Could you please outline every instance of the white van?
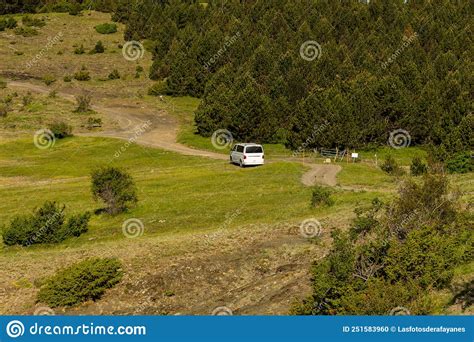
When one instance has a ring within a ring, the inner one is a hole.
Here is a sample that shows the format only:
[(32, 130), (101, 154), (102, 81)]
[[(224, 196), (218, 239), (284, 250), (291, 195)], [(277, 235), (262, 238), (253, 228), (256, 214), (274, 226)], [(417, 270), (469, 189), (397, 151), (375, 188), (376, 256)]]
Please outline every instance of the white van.
[(258, 144), (250, 143), (241, 143), (233, 146), (230, 153), (230, 163), (236, 163), (240, 165), (240, 167), (244, 167), (250, 165), (264, 165), (264, 153), (263, 146)]

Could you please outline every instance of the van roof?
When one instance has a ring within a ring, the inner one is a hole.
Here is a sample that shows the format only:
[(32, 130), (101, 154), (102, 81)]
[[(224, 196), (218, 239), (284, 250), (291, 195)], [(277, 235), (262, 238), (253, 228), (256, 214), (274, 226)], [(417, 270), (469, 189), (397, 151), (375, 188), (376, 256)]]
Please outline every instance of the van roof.
[(253, 143), (237, 143), (234, 145), (250, 146), (248, 145), (261, 146), (261, 144)]

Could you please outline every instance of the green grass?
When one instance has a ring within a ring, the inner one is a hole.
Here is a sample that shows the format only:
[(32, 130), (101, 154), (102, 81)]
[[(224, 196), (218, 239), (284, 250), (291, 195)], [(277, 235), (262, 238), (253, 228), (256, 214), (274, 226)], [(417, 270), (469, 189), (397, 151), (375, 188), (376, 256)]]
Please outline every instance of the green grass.
[[(6, 179), (10, 178), (14, 183), (0, 189), (0, 195), (9, 198), (0, 204), (0, 222), (7, 222), (16, 214), (27, 211), (42, 204), (46, 200), (54, 200), (66, 204), (70, 213), (101, 208), (101, 204), (93, 201), (90, 191), (90, 172), (94, 167), (110, 163), (127, 169), (137, 181), (139, 204), (126, 213), (113, 217), (107, 215), (93, 216), (89, 233), (73, 241), (86, 241), (91, 238), (124, 238), (121, 230), (122, 222), (129, 218), (139, 218), (145, 223), (145, 234), (215, 229), (224, 223), (227, 215), (239, 210), (240, 214), (231, 224), (235, 226), (251, 223), (276, 223), (315, 214), (309, 207), (310, 189), (303, 187), (299, 181), (302, 171), (301, 165), (283, 162), (269, 164), (264, 167), (241, 169), (225, 162), (181, 155), (135, 145), (131, 146), (116, 160), (112, 156), (124, 144), (120, 140), (96, 138), (69, 138), (57, 141), (53, 148), (46, 150), (37, 149), (30, 139), (12, 141), (0, 145), (0, 174)], [(345, 206), (348, 200), (345, 194), (337, 195), (340, 204)]]

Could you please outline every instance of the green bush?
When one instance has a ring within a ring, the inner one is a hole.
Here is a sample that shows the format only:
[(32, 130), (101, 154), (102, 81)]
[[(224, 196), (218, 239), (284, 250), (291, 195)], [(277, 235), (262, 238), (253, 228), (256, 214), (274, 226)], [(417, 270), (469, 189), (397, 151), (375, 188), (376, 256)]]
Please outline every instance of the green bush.
[(446, 167), (449, 173), (465, 173), (474, 171), (474, 158), (472, 158), (471, 153), (467, 152), (463, 152), (455, 155), (446, 161)]
[(81, 46), (75, 48), (74, 50), (74, 54), (84, 54), (85, 52), (85, 50), (83, 44), (79, 45)]
[(109, 80), (120, 79), (121, 76), (120, 75), (117, 69), (114, 69), (108, 76), (108, 78)]
[(7, 246), (16, 245), (27, 246), (35, 244), (54, 243), (58, 243), (72, 236), (79, 236), (78, 232), (83, 233), (87, 231), (88, 223), (91, 214), (87, 213), (73, 216), (66, 222), (64, 211), (66, 206), (61, 206), (53, 202), (47, 201), (39, 208), (34, 210), (32, 214), (20, 215), (13, 218), (9, 225), (3, 229), (3, 241)]
[(331, 197), (331, 190), (325, 187), (319, 186), (315, 186), (312, 191), (311, 205), (312, 207), (316, 207), (323, 204), (324, 205), (330, 206), (334, 204), (334, 202), (332, 198)]
[(72, 127), (69, 125), (63, 122), (55, 122), (49, 126), (49, 128), (57, 139), (61, 139), (63, 138), (72, 136)]
[(148, 95), (158, 96), (160, 95), (164, 95), (168, 94), (167, 88), (166, 81), (159, 81), (155, 83), (148, 89)]
[(83, 93), (85, 94), (77, 95), (76, 98), (77, 106), (74, 112), (79, 113), (85, 113), (91, 111), (91, 95), (88, 93)]
[(98, 53), (103, 53), (105, 50), (105, 48), (102, 42), (103, 41), (97, 41), (97, 42), (94, 47), (90, 52), (91, 54)]
[(80, 70), (73, 74), (74, 79), (75, 79), (79, 81), (87, 81), (91, 79), (90, 75), (85, 66), (82, 66), (81, 70)]
[(67, 75), (63, 77), (63, 81), (66, 82), (71, 82), (72, 80), (72, 76), (68, 75)]
[(25, 37), (31, 37), (37, 35), (38, 35), (38, 31), (32, 27), (24, 26), (19, 27), (15, 28), (14, 33), (17, 35), (21, 35)]
[(12, 29), (16, 27), (17, 25), (17, 21), (12, 17), (9, 17), (5, 18), (0, 18), (0, 31), (4, 31), (6, 29)]
[(448, 192), (447, 179), (438, 175), (425, 175), (422, 184), (409, 180), (401, 187), (398, 198), (388, 205), (384, 205), (379, 201), (374, 201), (371, 208), (357, 211), (357, 217), (349, 231), (337, 229), (332, 232), (333, 246), (327, 256), (312, 267), (312, 296), (293, 308), (293, 313), (300, 314), (333, 315), (385, 315), (398, 306), (407, 307), (412, 314), (434, 314), (435, 304), (428, 298), (431, 289), (445, 290), (450, 288), (455, 268), (471, 262), (474, 254), (474, 232), (472, 228), (472, 216), (467, 212), (456, 212), (456, 200)]
[(74, 264), (68, 267), (59, 271), (53, 276), (46, 280), (40, 289), (36, 301), (45, 303), (51, 307), (66, 306), (73, 306), (89, 300), (96, 300), (100, 299), (107, 289), (111, 288), (120, 282), (123, 275), (122, 266), (119, 260), (114, 258), (91, 258)]
[(0, 103), (0, 117), (6, 117), (8, 114), (9, 109), (9, 105), (6, 103)]
[(2, 79), (0, 79), (0, 89), (5, 89), (7, 86), (7, 82)]
[(32, 103), (33, 99), (33, 97), (31, 93), (30, 92), (26, 92), (28, 93), (22, 97), (22, 102), (23, 106), (27, 106)]
[(117, 32), (117, 25), (112, 23), (106, 23), (102, 24), (95, 26), (95, 30), (99, 33), (104, 34), (111, 34)]
[(74, 2), (72, 3), (71, 3), (68, 10), (68, 14), (74, 16), (80, 15), (82, 10), (80, 3)]
[(401, 175), (404, 173), (403, 170), (398, 165), (395, 159), (390, 155), (388, 155), (385, 159), (384, 163), (381, 165), (381, 169), (385, 172), (391, 175)]
[(89, 117), (87, 121), (87, 128), (90, 129), (103, 126), (102, 125), (102, 120), (101, 118), (97, 118)]
[(42, 79), (44, 83), (48, 86), (49, 86), (55, 82), (56, 80), (56, 78), (54, 76), (50, 75), (44, 75)]
[(133, 180), (131, 176), (123, 170), (113, 167), (103, 167), (93, 171), (92, 176), (92, 193), (95, 200), (101, 199), (107, 206), (105, 210), (110, 214), (114, 215), (126, 210), (128, 204), (135, 203), (137, 202), (136, 188)]
[(423, 163), (421, 158), (417, 156), (413, 158), (410, 168), (411, 175), (416, 176), (418, 176), (426, 173), (427, 171), (427, 165)]
[(29, 26), (42, 27), (46, 25), (44, 19), (34, 18), (32, 16), (28, 15), (24, 15), (22, 18), (22, 24), (25, 26)]

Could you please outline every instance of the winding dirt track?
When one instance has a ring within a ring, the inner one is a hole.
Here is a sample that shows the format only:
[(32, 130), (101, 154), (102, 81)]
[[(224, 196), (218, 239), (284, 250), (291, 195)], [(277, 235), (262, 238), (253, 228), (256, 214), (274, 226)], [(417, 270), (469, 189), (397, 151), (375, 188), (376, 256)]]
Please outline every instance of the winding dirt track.
[[(92, 106), (92, 109), (106, 115), (117, 122), (118, 128), (111, 130), (89, 133), (80, 133), (75, 135), (84, 136), (89, 136), (108, 137), (128, 140), (134, 136), (136, 143), (146, 146), (158, 148), (186, 155), (204, 157), (221, 160), (228, 160), (227, 155), (207, 151), (194, 149), (176, 142), (177, 133), (179, 128), (179, 122), (164, 111), (156, 112), (155, 108), (147, 108), (136, 106), (122, 106), (124, 105), (110, 106), (97, 104)], [(342, 168), (337, 165), (325, 165), (309, 163), (304, 164), (310, 168), (302, 177), (301, 182), (306, 186), (310, 186), (317, 183), (332, 186), (337, 185), (336, 175)], [(9, 87), (31, 91), (38, 93), (45, 94), (49, 93), (51, 89), (43, 86), (23, 81), (11, 81), (7, 83)], [(58, 90), (57, 95), (71, 102), (75, 102), (75, 95)], [(301, 162), (299, 159), (280, 159), (288, 161)], [(140, 130), (144, 131), (143, 135), (135, 133)]]

